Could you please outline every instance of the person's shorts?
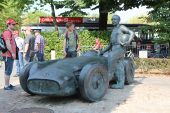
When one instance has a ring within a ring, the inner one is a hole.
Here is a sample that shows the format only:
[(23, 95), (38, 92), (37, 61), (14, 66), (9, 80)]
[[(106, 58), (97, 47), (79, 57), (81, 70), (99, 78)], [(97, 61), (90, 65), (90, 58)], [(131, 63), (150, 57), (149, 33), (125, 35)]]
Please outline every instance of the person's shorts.
[(5, 63), (5, 74), (8, 76), (10, 76), (12, 72), (13, 68), (13, 65), (14, 59), (7, 57), (3, 57), (3, 59)]

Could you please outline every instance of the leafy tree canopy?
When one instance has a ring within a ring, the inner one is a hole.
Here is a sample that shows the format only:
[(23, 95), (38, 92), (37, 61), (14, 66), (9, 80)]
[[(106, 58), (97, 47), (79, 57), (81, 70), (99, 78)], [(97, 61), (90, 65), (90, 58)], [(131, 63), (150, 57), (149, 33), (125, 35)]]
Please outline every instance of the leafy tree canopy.
[(145, 14), (141, 14), (143, 15), (135, 16), (133, 17), (128, 20), (128, 23), (133, 24), (152, 24), (152, 21), (150, 17), (148, 16), (150, 15)]
[(7, 19), (12, 18), (16, 20), (19, 26), (18, 27), (21, 25), (21, 15), (24, 10), (26, 10), (24, 11), (28, 10), (29, 6), (29, 4), (31, 4), (34, 2), (31, 0), (1, 0), (0, 5), (1, 9), (0, 7), (0, 12), (2, 16), (1, 15), (0, 22), (0, 31), (4, 31), (2, 30), (6, 29), (6, 25), (5, 23)]
[(34, 24), (39, 23), (39, 18), (42, 16), (50, 16), (50, 14), (48, 14), (42, 11), (37, 11), (39, 10), (32, 12), (30, 12), (22, 16), (22, 24), (25, 25), (30, 24)]
[(125, 10), (130, 9), (136, 7), (138, 7), (142, 5), (147, 5), (148, 7), (155, 6), (155, 5), (160, 3), (161, 2), (163, 2), (163, 0), (159, 0), (159, 3), (157, 0), (135, 0), (131, 1), (127, 0), (75, 0), (65, 0), (59, 3), (63, 5), (63, 7), (67, 8), (71, 8), (71, 10), (62, 14), (70, 16), (71, 12), (78, 12), (82, 14), (84, 13), (80, 10), (86, 8), (91, 8), (92, 10), (97, 9), (99, 9), (99, 27), (101, 30), (105, 30), (107, 26), (108, 16), (108, 12), (110, 12), (114, 13), (116, 11), (121, 10)]
[(158, 4), (154, 6), (152, 11), (149, 14), (150, 17), (154, 23), (155, 24), (151, 27), (154, 33), (157, 33), (159, 38), (158, 38), (155, 40), (161, 43), (164, 43), (169, 42), (170, 44), (170, 20), (169, 22), (170, 18), (170, 1), (166, 1), (168, 2), (164, 2), (160, 4)]

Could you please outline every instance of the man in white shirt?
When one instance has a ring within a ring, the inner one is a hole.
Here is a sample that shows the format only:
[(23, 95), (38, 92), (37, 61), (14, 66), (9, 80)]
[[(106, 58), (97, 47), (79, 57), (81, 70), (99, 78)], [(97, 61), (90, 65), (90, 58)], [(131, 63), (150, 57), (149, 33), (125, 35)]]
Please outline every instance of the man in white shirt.
[(18, 60), (16, 60), (16, 67), (17, 71), (16, 69), (16, 75), (13, 76), (19, 76), (19, 74), (24, 65), (23, 54), (24, 42), (24, 38), (23, 40), (20, 36), (19, 38), (19, 31), (14, 31), (14, 35), (16, 44), (17, 45), (18, 53)]

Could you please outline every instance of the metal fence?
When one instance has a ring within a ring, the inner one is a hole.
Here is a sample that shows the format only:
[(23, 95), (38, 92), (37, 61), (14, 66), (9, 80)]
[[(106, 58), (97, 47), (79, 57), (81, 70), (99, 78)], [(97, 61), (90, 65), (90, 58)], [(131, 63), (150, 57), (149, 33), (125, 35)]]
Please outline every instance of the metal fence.
[[(166, 58), (169, 52), (168, 47), (169, 49), (169, 46), (164, 44), (157, 45), (151, 44), (143, 44), (139, 45), (135, 45), (137, 46), (131, 45), (126, 47), (127, 52), (128, 51), (131, 50), (133, 52), (135, 57), (139, 57), (139, 51), (145, 50), (148, 51), (148, 57), (161, 57)], [(86, 51), (94, 49), (94, 46), (81, 46), (81, 53)], [(105, 45), (102, 47), (104, 48), (107, 46)]]
[(127, 47), (126, 49), (128, 50), (132, 50), (132, 51), (136, 57), (139, 57), (139, 51), (143, 51), (144, 50), (148, 52), (148, 57), (152, 57), (155, 58), (153, 57), (158, 58), (166, 58), (168, 56), (169, 50), (169, 45), (161, 44), (157, 45), (151, 44), (143, 44), (139, 45), (135, 46), (137, 47), (132, 46), (132, 45)]

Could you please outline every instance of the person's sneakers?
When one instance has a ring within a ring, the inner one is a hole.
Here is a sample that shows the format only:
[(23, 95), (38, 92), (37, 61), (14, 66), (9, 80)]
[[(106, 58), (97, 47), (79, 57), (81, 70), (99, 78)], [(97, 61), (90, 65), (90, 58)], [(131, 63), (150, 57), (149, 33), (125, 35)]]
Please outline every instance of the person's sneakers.
[(16, 86), (14, 86), (10, 84), (8, 87), (14, 88)]
[(4, 87), (4, 90), (13, 90), (13, 87), (7, 86), (9, 87)]

